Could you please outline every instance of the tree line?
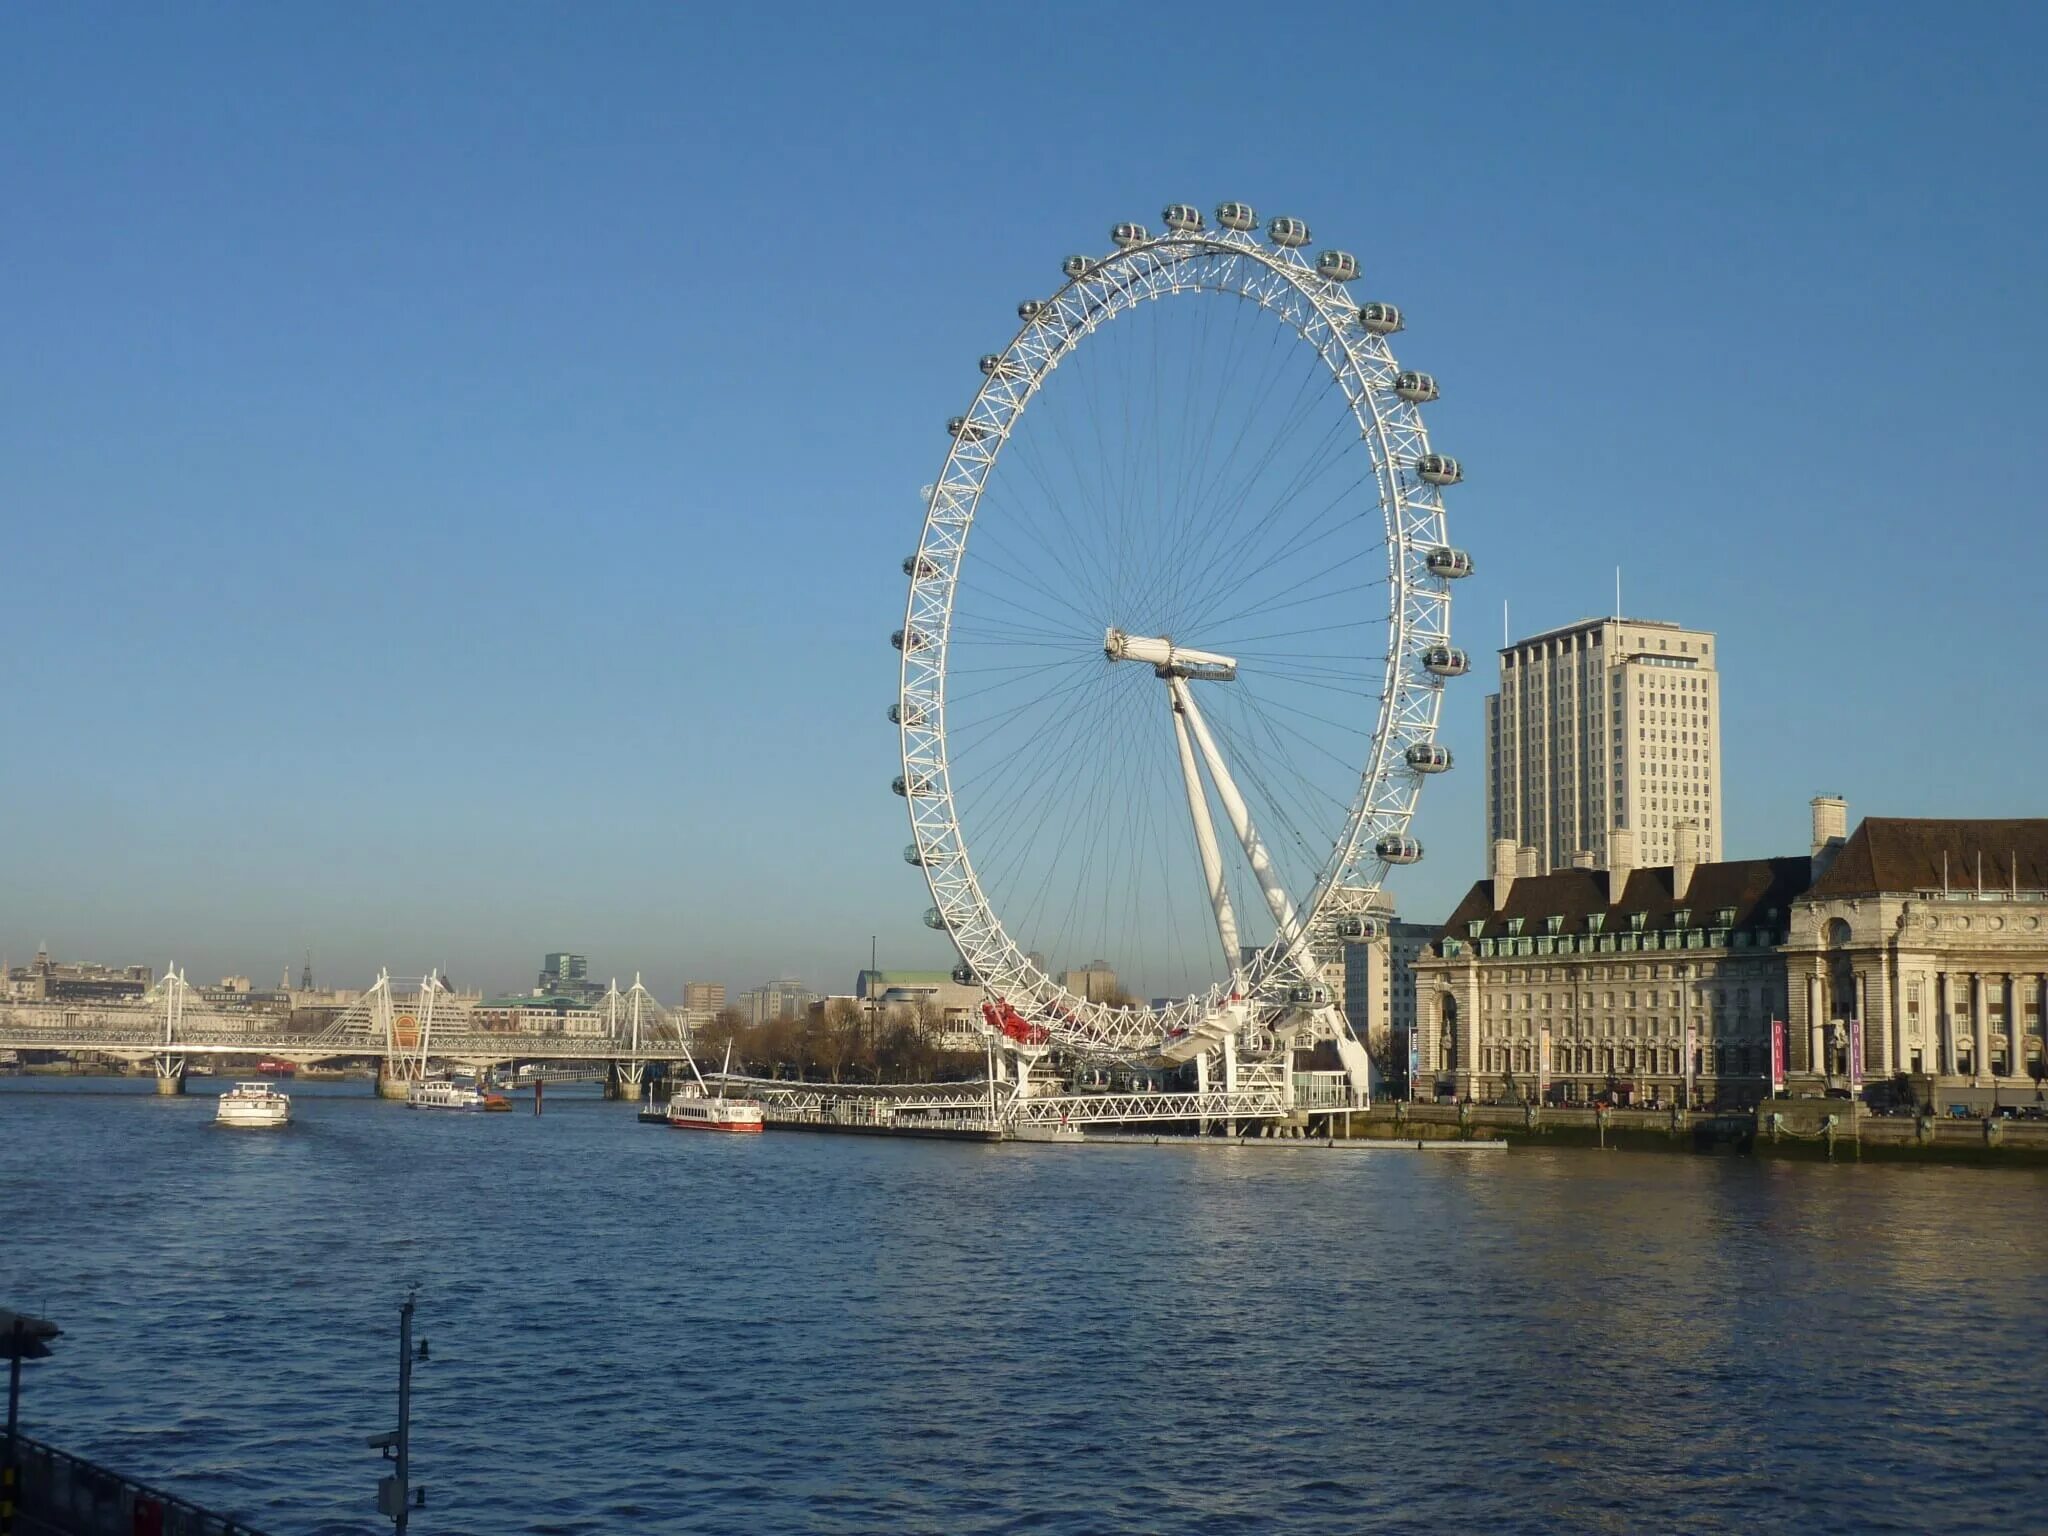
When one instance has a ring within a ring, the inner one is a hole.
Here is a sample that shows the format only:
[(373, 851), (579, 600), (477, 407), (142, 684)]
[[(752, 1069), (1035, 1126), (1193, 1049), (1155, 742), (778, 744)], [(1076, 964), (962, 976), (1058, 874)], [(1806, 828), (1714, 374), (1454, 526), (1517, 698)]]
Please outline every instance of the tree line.
[(985, 1074), (985, 1056), (979, 1045), (960, 1050), (944, 1044), (942, 1013), (928, 1002), (871, 1009), (850, 998), (833, 998), (799, 1016), (754, 1023), (734, 1007), (722, 1010), (696, 1032), (693, 1050), (704, 1072), (722, 1068), (730, 1045), (732, 1070), (749, 1076), (834, 1083), (943, 1082), (975, 1079)]

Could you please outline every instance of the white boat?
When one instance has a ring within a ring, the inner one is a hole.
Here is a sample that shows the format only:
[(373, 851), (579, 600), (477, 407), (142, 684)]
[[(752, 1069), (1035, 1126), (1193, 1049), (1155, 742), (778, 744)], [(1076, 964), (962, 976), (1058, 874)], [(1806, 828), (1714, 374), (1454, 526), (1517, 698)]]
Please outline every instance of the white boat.
[(289, 1123), (290, 1097), (276, 1091), (265, 1082), (240, 1082), (218, 1097), (216, 1124), (252, 1128), (281, 1127)]
[(667, 1119), (671, 1127), (721, 1132), (758, 1133), (764, 1128), (763, 1105), (753, 1099), (712, 1096), (696, 1086), (678, 1087), (668, 1101)]
[(484, 1104), (484, 1094), (476, 1087), (457, 1083), (445, 1078), (427, 1078), (413, 1081), (408, 1088), (407, 1102), (409, 1107), (460, 1110), (481, 1110)]

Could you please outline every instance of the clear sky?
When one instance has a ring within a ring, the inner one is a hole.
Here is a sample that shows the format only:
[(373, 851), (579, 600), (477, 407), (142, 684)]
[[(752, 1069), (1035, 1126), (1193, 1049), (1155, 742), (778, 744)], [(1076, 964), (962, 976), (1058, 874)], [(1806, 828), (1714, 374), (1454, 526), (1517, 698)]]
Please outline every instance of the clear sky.
[(1506, 599), (1518, 633), (1606, 610), (1621, 548), (1629, 611), (1720, 631), (1729, 855), (1802, 851), (1811, 793), (1844, 792), (1855, 814), (2044, 814), (2047, 146), (2039, 77), (2048, 13), (2031, 6), (734, 7), (440, 3), (432, 6), (11, 5), (0, 15), (0, 947), (272, 977), (310, 950), (323, 981), (447, 966), (459, 984), (527, 983), (544, 949), (573, 948), (672, 995), (686, 975), (746, 985), (786, 969), (844, 991), (878, 931), (885, 962), (946, 964), (889, 784), (902, 559), (981, 355), (1116, 221), (1239, 196), (1360, 253), (1365, 295), (1407, 310), (1401, 357), (1443, 381), (1432, 433), (1467, 465), (1452, 524), (1479, 562), (1456, 618), (1478, 670), (1452, 691), (1445, 735), (1465, 766), (1424, 796), (1425, 863), (1397, 877), (1405, 915), (1438, 917), (1481, 867), (1481, 712)]

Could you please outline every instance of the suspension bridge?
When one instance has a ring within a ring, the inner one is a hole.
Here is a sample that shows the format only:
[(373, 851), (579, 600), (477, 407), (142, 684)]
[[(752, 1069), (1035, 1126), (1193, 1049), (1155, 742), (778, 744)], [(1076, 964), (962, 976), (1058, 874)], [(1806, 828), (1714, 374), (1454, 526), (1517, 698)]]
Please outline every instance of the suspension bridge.
[(685, 1020), (656, 1000), (637, 978), (623, 991), (615, 981), (592, 1011), (594, 1030), (578, 1032), (489, 1027), (475, 1016), (474, 1000), (455, 995), (438, 974), (402, 981), (383, 971), (371, 987), (315, 1029), (294, 1028), (290, 1019), (262, 1011), (235, 1012), (207, 1002), (174, 964), (144, 996), (134, 1001), (81, 1004), (30, 1002), (0, 1003), (0, 1050), (98, 1057), (154, 1067), (160, 1093), (181, 1093), (188, 1068), (197, 1062), (251, 1054), (299, 1068), (345, 1063), (375, 1064), (380, 1092), (403, 1098), (408, 1084), (438, 1071), (504, 1069), (523, 1063), (569, 1071), (602, 1070), (609, 1092), (637, 1097), (650, 1067), (683, 1061), (689, 1053)]

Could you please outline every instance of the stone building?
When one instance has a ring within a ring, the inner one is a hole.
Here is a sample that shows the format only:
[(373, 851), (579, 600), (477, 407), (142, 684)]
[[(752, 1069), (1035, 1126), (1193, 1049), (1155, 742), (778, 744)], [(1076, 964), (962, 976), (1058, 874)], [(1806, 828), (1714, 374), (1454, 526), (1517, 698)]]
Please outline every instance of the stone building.
[(1814, 801), (1816, 881), (1793, 911), (1785, 958), (1791, 982), (1789, 1049), (1794, 1088), (1825, 1078), (1830, 1086), (1870, 1085), (1910, 1073), (1902, 1087), (1914, 1102), (1989, 1104), (1995, 1096), (2033, 1098), (2043, 1065), (2044, 996), (2048, 996), (2048, 820), (1952, 820), (1867, 818), (1845, 839), (1846, 807), (1837, 799)]
[(1474, 883), (1439, 934), (1414, 962), (1419, 1070), (1410, 1095), (1584, 1103), (1602, 1097), (1634, 1103), (1741, 1103), (1763, 1098), (1769, 1083), (1771, 1024), (1785, 1006), (1784, 942), (1795, 902), (1811, 881), (1809, 857), (1700, 862), (1698, 827), (1683, 821), (1675, 830), (1676, 859), (1668, 865), (1635, 868), (1632, 829), (1609, 831), (1610, 867), (1595, 870), (1588, 863), (1540, 874), (1518, 874), (1518, 849), (1507, 839), (1495, 843), (1492, 878)]

